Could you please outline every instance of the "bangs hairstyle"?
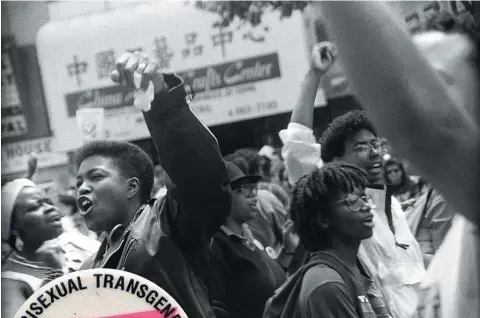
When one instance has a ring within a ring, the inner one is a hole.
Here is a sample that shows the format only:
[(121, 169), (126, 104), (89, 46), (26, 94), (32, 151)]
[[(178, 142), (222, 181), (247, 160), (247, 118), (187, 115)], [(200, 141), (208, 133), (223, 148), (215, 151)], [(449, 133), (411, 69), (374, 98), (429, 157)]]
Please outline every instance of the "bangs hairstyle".
[(352, 137), (353, 134), (362, 129), (366, 129), (376, 136), (378, 135), (373, 125), (362, 110), (356, 110), (347, 113), (334, 119), (328, 126), (327, 128), (320, 138), (321, 150), (321, 156), (324, 162), (331, 162), (336, 157), (344, 156), (345, 150), (345, 142)]
[(339, 194), (343, 193), (347, 194), (353, 192), (355, 188), (365, 189), (368, 181), (366, 173), (359, 168), (350, 164), (342, 162), (333, 162), (327, 164), (311, 173), (300, 178), (293, 188), (290, 208), (291, 216), (296, 232), (299, 236), (301, 242), (308, 251), (313, 252), (327, 248), (331, 245), (329, 236), (327, 231), (319, 226), (318, 220), (324, 217), (328, 217), (332, 202), (337, 199)]
[(102, 156), (111, 159), (115, 165), (119, 168), (121, 175), (126, 178), (135, 177), (139, 179), (140, 187), (140, 197), (142, 203), (149, 201), (153, 185), (154, 177), (153, 162), (146, 152), (139, 147), (129, 142), (117, 141), (93, 141), (85, 144), (76, 151), (76, 168), (78, 170), (82, 162), (87, 158), (93, 156)]
[(390, 183), (388, 177), (387, 168), (391, 166), (397, 165), (399, 169), (402, 173), (402, 184), (404, 184), (407, 178), (407, 177), (403, 162), (400, 160), (394, 157), (392, 157), (383, 163), (383, 174), (385, 182), (388, 184)]

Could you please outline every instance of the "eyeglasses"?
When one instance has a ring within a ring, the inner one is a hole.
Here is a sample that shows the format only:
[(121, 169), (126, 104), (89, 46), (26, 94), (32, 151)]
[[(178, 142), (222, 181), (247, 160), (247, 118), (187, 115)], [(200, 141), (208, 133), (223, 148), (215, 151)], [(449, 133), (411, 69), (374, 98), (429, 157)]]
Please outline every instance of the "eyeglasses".
[(363, 207), (365, 205), (369, 206), (370, 208), (374, 208), (374, 205), (370, 203), (371, 201), (371, 196), (367, 195), (359, 196), (360, 195), (350, 194), (348, 196), (343, 199), (333, 203), (332, 206), (340, 204), (345, 203), (350, 210), (350, 211), (355, 212), (356, 212), (360, 211)]
[(359, 151), (360, 152), (366, 152), (372, 150), (378, 153), (385, 153), (386, 151), (384, 143), (381, 142), (377, 140), (375, 140), (370, 143), (365, 143), (355, 146), (355, 150)]
[(246, 197), (249, 198), (258, 196), (257, 195), (257, 189), (256, 185), (242, 185), (238, 187), (237, 187), (234, 189), (232, 189), (232, 193), (235, 194), (241, 194)]

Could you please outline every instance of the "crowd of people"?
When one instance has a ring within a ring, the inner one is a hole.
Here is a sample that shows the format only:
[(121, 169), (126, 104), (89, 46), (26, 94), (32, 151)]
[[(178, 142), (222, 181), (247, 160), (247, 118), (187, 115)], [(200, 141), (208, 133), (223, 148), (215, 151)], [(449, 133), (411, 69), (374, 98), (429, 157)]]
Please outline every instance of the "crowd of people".
[[(143, 150), (129, 142), (103, 140), (85, 143), (76, 153), (76, 187), (61, 194), (57, 207), (31, 179), (34, 169), (30, 168), (26, 178), (11, 181), (2, 187), (2, 307), (5, 317), (12, 317), (25, 300), (45, 283), (73, 271), (96, 268), (109, 268), (131, 272), (151, 280), (175, 298), (189, 317), (201, 318), (382, 317), (402, 318), (479, 317), (476, 252), (478, 239), (477, 198), (478, 126), (476, 122), (479, 75), (472, 65), (478, 62), (478, 36), (472, 39), (451, 15), (428, 25), (438, 27), (412, 36), (405, 32), (392, 13), (380, 2), (320, 2), (315, 4), (325, 13), (333, 41), (314, 45), (310, 66), (303, 80), (288, 126), (278, 132), (283, 147), (244, 148), (222, 157), (216, 138), (189, 108), (183, 80), (175, 74), (161, 74), (158, 62), (142, 52), (126, 53), (118, 59), (111, 80), (135, 89), (134, 73), (142, 74), (141, 89), (153, 83), (155, 94), (151, 109), (143, 114), (161, 165), (155, 166)], [(314, 103), (320, 79), (340, 59), (365, 111), (354, 110), (334, 119), (320, 137), (314, 135)], [(409, 175), (402, 159), (387, 155), (381, 139), (385, 135), (399, 153), (413, 163), (421, 175)]]

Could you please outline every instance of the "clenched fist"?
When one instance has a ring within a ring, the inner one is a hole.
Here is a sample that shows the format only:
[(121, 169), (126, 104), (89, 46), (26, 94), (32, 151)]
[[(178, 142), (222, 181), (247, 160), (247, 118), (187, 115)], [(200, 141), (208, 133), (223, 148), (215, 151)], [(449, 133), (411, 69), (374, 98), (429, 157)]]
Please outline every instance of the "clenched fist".
[[(133, 89), (141, 89), (145, 91), (148, 89), (150, 81), (153, 83), (155, 95), (156, 94), (167, 89), (165, 84), (163, 75), (160, 71), (160, 65), (158, 61), (149, 57), (147, 54), (137, 51), (132, 53), (128, 52), (124, 53), (115, 63), (115, 70), (111, 73), (111, 78), (114, 82), (125, 85)], [(135, 86), (135, 76), (139, 75), (141, 76), (140, 87)]]
[(311, 59), (311, 66), (323, 73), (326, 73), (333, 64), (337, 57), (337, 48), (333, 43), (326, 41), (315, 44), (312, 50)]

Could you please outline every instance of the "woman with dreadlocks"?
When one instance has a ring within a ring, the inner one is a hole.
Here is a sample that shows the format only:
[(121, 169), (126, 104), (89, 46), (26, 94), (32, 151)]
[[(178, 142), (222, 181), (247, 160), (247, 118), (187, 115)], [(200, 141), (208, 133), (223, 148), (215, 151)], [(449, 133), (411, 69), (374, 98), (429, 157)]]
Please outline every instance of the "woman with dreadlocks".
[(341, 162), (327, 164), (300, 178), (292, 191), (291, 216), (296, 230), (303, 245), (312, 254), (307, 261), (276, 293), (268, 302), (264, 314), (265, 318), (281, 317), (285, 318), (330, 317), (339, 317), (346, 318), (361, 317), (368, 318), (376, 316), (366, 295), (366, 291), (371, 283), (370, 275), (358, 264), (357, 255), (361, 241), (372, 237), (373, 215), (370, 211), (372, 207), (364, 192), (368, 181), (365, 172), (355, 166)]

